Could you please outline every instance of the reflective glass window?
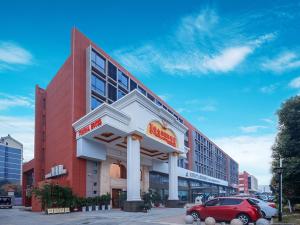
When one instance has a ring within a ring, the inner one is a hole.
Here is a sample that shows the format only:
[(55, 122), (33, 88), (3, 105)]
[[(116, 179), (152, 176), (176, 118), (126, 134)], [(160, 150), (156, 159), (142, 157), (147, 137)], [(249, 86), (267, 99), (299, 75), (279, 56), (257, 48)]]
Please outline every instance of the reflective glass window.
[(105, 96), (105, 81), (101, 79), (94, 74), (92, 74), (91, 81), (91, 86), (93, 91), (97, 92), (97, 93), (102, 95)]
[(119, 70), (118, 71), (118, 81), (121, 86), (127, 90), (128, 88), (128, 78), (124, 73)]
[(91, 102), (91, 109), (93, 110), (97, 107), (102, 104), (102, 101), (98, 99), (93, 96), (92, 95)]
[(98, 70), (103, 73), (105, 73), (105, 59), (99, 55), (99, 54), (94, 51), (92, 51), (91, 54), (91, 60), (92, 66), (93, 66)]

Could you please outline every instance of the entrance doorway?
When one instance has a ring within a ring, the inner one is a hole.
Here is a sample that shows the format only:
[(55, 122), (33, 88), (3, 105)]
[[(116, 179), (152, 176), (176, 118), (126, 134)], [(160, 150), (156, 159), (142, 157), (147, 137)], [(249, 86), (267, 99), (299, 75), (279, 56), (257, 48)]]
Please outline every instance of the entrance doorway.
[(124, 202), (126, 199), (126, 191), (122, 191), (122, 189), (112, 189), (112, 207), (115, 208), (121, 208), (122, 210)]

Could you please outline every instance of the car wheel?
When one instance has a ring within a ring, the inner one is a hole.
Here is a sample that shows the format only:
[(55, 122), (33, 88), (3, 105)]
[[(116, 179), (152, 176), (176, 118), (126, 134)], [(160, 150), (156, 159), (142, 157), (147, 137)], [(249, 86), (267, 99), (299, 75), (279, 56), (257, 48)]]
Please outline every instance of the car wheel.
[(237, 220), (238, 219), (245, 225), (247, 225), (250, 221), (250, 219), (248, 215), (244, 214), (240, 214), (237, 216)]
[(200, 216), (198, 212), (194, 211), (192, 211), (190, 215), (194, 218), (194, 220), (200, 219)]

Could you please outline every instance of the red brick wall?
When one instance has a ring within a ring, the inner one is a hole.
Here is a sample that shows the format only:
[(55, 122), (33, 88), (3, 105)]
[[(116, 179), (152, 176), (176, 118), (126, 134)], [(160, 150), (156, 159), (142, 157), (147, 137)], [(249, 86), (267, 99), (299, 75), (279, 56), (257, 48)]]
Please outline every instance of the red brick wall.
[(35, 156), (34, 163), (35, 179), (35, 183), (44, 179), (44, 149), (43, 151), (44, 143), (43, 133), (45, 129), (45, 128), (43, 124), (44, 106), (45, 96), (46, 95), (45, 90), (37, 86), (36, 85), (35, 96), (35, 129), (34, 150), (34, 158)]
[[(74, 107), (73, 116), (73, 122), (77, 121), (80, 118), (86, 114), (86, 50), (91, 43), (84, 35), (74, 28), (72, 31), (72, 54), (74, 61), (74, 96), (73, 109)], [(73, 132), (73, 138), (72, 136), (73, 143), (72, 162), (73, 162), (72, 169), (73, 172), (71, 181), (71, 185), (74, 191), (79, 194), (84, 195), (86, 194), (86, 161), (82, 159), (76, 158), (76, 147), (75, 132)]]
[(72, 117), (72, 90), (73, 86), (72, 63), (72, 57), (69, 57), (48, 86), (46, 90), (46, 140), (45, 144), (46, 148), (45, 155), (45, 174), (49, 173), (53, 166), (61, 164), (67, 169), (68, 174), (63, 178), (67, 180), (71, 180), (73, 175), (72, 166), (72, 156), (74, 149), (73, 140)]
[[(86, 190), (86, 160), (76, 158), (76, 143), (75, 134), (72, 125), (78, 119), (86, 114), (86, 49), (91, 42), (77, 30), (73, 28), (72, 32), (71, 49), (71, 54), (64, 64), (59, 70), (48, 86), (45, 91), (37, 87), (36, 96), (36, 110), (35, 149), (35, 171), (37, 171), (37, 175), (35, 178), (36, 183), (43, 180), (45, 175), (51, 171), (51, 167), (62, 163), (67, 170), (67, 175), (53, 180), (55, 180), (69, 184), (77, 195), (85, 196)], [(42, 99), (46, 98), (45, 117), (45, 126), (43, 126), (43, 108)], [(45, 130), (45, 141), (43, 142), (42, 131)], [(45, 152), (41, 151), (44, 144)]]

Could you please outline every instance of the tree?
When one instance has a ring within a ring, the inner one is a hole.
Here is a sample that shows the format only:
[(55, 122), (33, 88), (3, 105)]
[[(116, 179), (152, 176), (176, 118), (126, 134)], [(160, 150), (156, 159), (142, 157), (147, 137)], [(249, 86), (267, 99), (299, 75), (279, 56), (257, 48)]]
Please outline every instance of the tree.
[(278, 133), (276, 138), (275, 143), (272, 148), (272, 156), (273, 160), (272, 165), (273, 178), (271, 184), (274, 189), (276, 189), (276, 183), (278, 183), (278, 179), (274, 168), (279, 166), (279, 158), (281, 157), (283, 160), (283, 192), (284, 196), (292, 201), (292, 203), (300, 203), (300, 96), (296, 96), (289, 99), (283, 103), (277, 113), (278, 117)]

